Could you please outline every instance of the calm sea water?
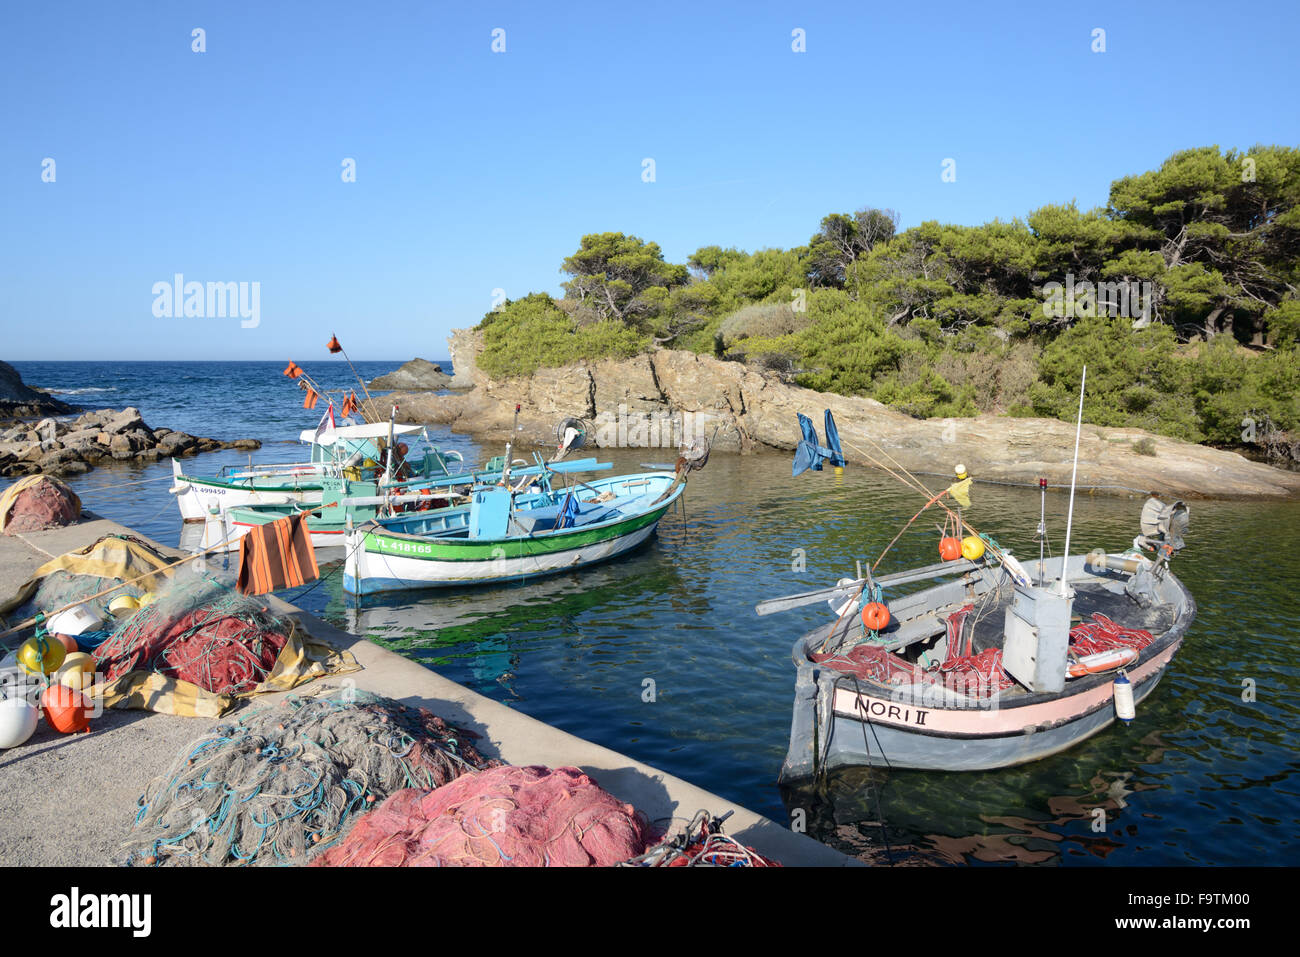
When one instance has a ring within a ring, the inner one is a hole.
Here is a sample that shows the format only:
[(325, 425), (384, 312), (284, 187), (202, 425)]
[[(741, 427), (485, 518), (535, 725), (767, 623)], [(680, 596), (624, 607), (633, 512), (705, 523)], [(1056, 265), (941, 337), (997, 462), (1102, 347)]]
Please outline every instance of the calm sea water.
[[(692, 479), (682, 508), (668, 515), (654, 541), (626, 558), (584, 571), (515, 586), (436, 592), (358, 605), (342, 592), (340, 564), (326, 565), (324, 579), (286, 598), (527, 714), (666, 770), (785, 823), (792, 807), (810, 809), (809, 828), (819, 839), (870, 860), (1084, 864), (1296, 864), (1300, 859), (1300, 666), (1295, 655), (1300, 586), (1300, 503), (1193, 503), (1190, 543), (1174, 567), (1198, 599), (1200, 614), (1163, 682), (1128, 727), (1113, 727), (1067, 753), (1016, 769), (964, 775), (909, 771), (873, 777), (859, 771), (835, 774), (821, 793), (782, 794), (774, 784), (787, 747), (794, 674), (789, 652), (796, 636), (824, 620), (824, 605), (758, 619), (752, 605), (763, 598), (819, 587), (852, 572), (855, 559), (876, 555), (920, 504), (885, 476), (863, 468), (791, 479), (787, 457), (717, 455)], [(137, 405), (148, 423), (220, 438), (256, 437), (265, 442), (257, 461), (298, 459), (297, 433), (317, 422), (277, 363), (21, 363), (15, 364), (27, 380), (91, 407)], [(168, 544), (179, 541), (180, 515), (166, 490), (170, 464), (104, 466), (71, 482), (89, 507)], [(1040, 504), (1036, 490), (978, 485), (969, 520), (1024, 557), (1037, 553), (1032, 538)], [(1140, 500), (1082, 496), (1076, 505), (1074, 551), (1125, 547), (1136, 533)], [(924, 528), (893, 547), (884, 571), (935, 561), (938, 532)], [(672, 459), (668, 451), (616, 450), (599, 453), (621, 472)], [(433, 428), (433, 440), (477, 462), (502, 450)], [(329, 388), (354, 384), (342, 361), (302, 364)], [(1064, 533), (1065, 496), (1049, 496), (1049, 531), (1058, 549)], [(237, 453), (212, 453), (190, 463), (204, 473), (247, 459)], [(366, 379), (401, 364), (358, 363)], [(806, 557), (805, 571), (792, 570), (796, 548)]]

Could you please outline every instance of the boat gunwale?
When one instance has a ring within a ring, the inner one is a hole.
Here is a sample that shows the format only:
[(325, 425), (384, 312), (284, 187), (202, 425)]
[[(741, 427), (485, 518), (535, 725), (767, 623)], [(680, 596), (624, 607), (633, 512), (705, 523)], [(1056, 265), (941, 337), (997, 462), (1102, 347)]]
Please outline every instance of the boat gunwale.
[[(355, 527), (354, 531), (368, 537), (380, 537), (463, 548), (472, 546), (489, 547), (528, 541), (539, 542), (562, 541), (566, 538), (595, 531), (612, 530), (621, 524), (642, 520), (654, 515), (658, 521), (684, 491), (686, 482), (682, 482), (664, 499), (654, 502), (643, 511), (630, 515), (621, 515), (605, 521), (569, 528), (491, 538), (442, 538), (435, 536), (395, 531), (379, 522), (371, 521)], [(653, 476), (676, 476), (666, 472), (650, 472), (611, 477), (600, 481), (613, 483), (625, 479), (631, 480)], [(491, 559), (468, 558), (462, 559), (411, 554), (398, 557), (420, 560), (443, 561), (482, 561)], [(629, 534), (639, 530), (643, 525), (621, 534)], [(559, 546), (556, 551), (567, 550)], [(362, 547), (367, 547), (363, 537)], [(455, 508), (467, 508), (463, 504)]]
[[(837, 672), (834, 668), (812, 660), (807, 657), (809, 642), (834, 629), (836, 622), (831, 622), (805, 634), (796, 640), (793, 651), (797, 669), (816, 668), (832, 674), (833, 694), (841, 688), (841, 683), (854, 683), (843, 689), (851, 693), (889, 697), (897, 691), (898, 686), (887, 686), (871, 680)], [(1139, 651), (1139, 658), (1124, 670), (1138, 670), (1152, 661), (1171, 646), (1181, 641), (1195, 618), (1197, 606), (1194, 598), (1183, 582), (1170, 571), (1165, 574), (1179, 590), (1184, 603), (1169, 628), (1155, 636), (1155, 640)], [(1115, 672), (1104, 672), (1069, 680), (1062, 692), (1030, 692), (1017, 685), (1021, 693), (1009, 699), (999, 696), (996, 710), (1003, 711), (1067, 699), (1085, 693), (1113, 680)], [(908, 731), (937, 737), (988, 738), (1008, 736), (1008, 733), (965, 733), (937, 732), (922, 728), (909, 728)], [(925, 706), (928, 710), (954, 712), (989, 711), (993, 708), (978, 706), (953, 707), (935, 704)], [(1068, 723), (1081, 719), (1107, 705), (1101, 704), (1070, 718)], [(861, 721), (860, 715), (832, 708), (834, 714)], [(1162, 668), (1152, 678), (1164, 673)]]

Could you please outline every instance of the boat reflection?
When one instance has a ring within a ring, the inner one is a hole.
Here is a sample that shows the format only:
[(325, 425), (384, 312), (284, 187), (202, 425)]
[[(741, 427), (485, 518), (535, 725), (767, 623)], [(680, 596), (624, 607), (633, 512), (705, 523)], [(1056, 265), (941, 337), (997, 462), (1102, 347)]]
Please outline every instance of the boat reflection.
[(1009, 768), (991, 772), (950, 773), (858, 767), (837, 768), (819, 782), (781, 788), (782, 800), (791, 816), (801, 811), (809, 835), (873, 865), (912, 866), (970, 864), (1045, 865), (1103, 863), (1114, 852), (1132, 843), (1141, 817), (1152, 817), (1133, 808), (1135, 795), (1163, 787), (1150, 768), (1162, 760), (1166, 746), (1156, 731), (1141, 740), (1142, 754), (1125, 770), (1099, 769), (1094, 760), (1086, 773), (1083, 760), (1056, 757), (1055, 794), (1042, 790), (1042, 767)]

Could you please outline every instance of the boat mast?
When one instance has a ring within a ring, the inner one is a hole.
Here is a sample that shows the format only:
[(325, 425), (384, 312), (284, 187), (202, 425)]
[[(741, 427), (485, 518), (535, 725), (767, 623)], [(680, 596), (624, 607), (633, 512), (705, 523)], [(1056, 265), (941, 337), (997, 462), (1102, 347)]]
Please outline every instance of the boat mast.
[(1070, 493), (1066, 532), (1059, 592), (1062, 597), (1067, 597), (1069, 593), (1067, 584), (1069, 552), (1072, 528), (1073, 506), (1075, 494), (1084, 398), (1086, 383), (1086, 364), (1082, 371), (1079, 406)]

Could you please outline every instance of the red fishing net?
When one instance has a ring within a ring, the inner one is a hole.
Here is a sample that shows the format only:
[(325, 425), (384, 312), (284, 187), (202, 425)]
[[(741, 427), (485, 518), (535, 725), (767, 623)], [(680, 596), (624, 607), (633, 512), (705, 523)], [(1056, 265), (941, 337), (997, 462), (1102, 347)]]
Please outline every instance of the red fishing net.
[(288, 639), (291, 625), (274, 618), (263, 607), (231, 591), (206, 591), (196, 607), (187, 597), (176, 593), (135, 613), (93, 652), (98, 668), (110, 681), (136, 670), (152, 671), (195, 684), (206, 691), (218, 694), (235, 694), (257, 686), (266, 679)]
[(863, 643), (856, 646), (846, 653), (826, 654), (813, 653), (808, 656), (815, 663), (823, 664), (837, 672), (881, 684), (895, 684), (926, 680), (925, 675), (912, 665), (886, 650), (883, 646)]
[(346, 839), (312, 863), (324, 866), (610, 866), (642, 854), (655, 836), (647, 820), (634, 808), (619, 801), (576, 768), (504, 767), (469, 774), (429, 792), (412, 789), (398, 791), (358, 822)]
[(968, 696), (982, 697), (1004, 690), (1015, 684), (1002, 668), (1002, 648), (990, 648), (978, 653), (973, 653), (973, 632), (967, 635), (963, 648), (962, 636), (966, 620), (973, 609), (973, 604), (967, 604), (947, 617), (948, 656), (939, 669), (946, 687)]
[(1079, 658), (1099, 652), (1120, 648), (1132, 648), (1141, 650), (1154, 641), (1154, 636), (1146, 630), (1124, 628), (1100, 612), (1093, 614), (1091, 621), (1082, 623), (1070, 630), (1070, 651)]

